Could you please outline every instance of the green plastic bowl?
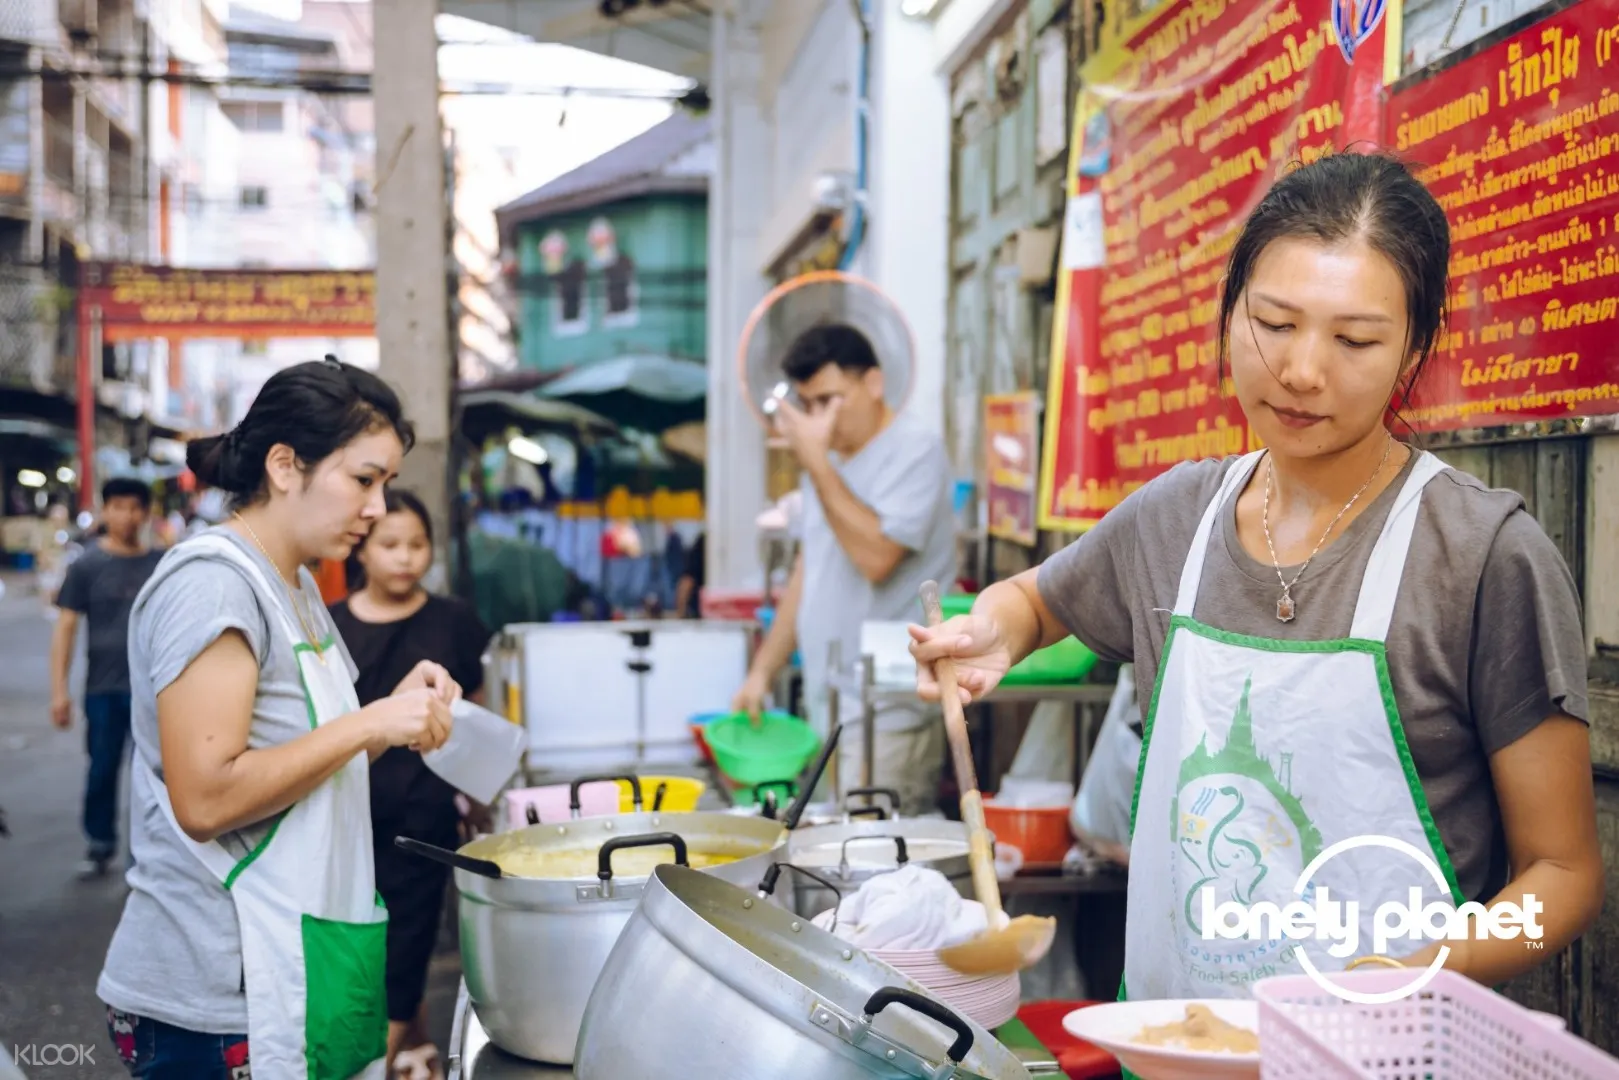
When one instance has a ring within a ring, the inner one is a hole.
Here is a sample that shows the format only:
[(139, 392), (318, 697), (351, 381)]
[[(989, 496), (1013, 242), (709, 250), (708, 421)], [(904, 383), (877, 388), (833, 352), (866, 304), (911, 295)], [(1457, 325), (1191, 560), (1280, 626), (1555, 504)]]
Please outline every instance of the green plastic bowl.
[[(1038, 650), (1011, 668), (1000, 685), (1013, 686), (1052, 685), (1084, 682), (1098, 662), (1098, 657), (1082, 643), (1070, 636), (1047, 648)], [(946, 618), (969, 613), (976, 598), (976, 594), (949, 594), (941, 598), (941, 614)]]
[(821, 739), (805, 721), (783, 713), (765, 712), (756, 728), (744, 712), (716, 719), (705, 726), (704, 736), (721, 771), (732, 780), (750, 785), (799, 776), (821, 747)]

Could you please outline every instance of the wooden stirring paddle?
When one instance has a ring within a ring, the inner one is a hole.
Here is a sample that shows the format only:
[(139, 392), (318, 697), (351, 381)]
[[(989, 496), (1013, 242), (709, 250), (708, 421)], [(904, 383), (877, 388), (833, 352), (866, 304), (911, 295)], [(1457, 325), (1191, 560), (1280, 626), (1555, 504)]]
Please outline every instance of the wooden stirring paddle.
[[(953, 970), (968, 976), (1006, 975), (1023, 970), (1041, 961), (1051, 948), (1056, 930), (1055, 918), (1023, 916), (1005, 922), (991, 847), (969, 741), (963, 706), (959, 695), (953, 660), (944, 659), (934, 662), (933, 669), (939, 685), (946, 731), (960, 795), (961, 816), (969, 831), (969, 860), (977, 898), (986, 910), (989, 930), (976, 939), (938, 951), (939, 960)], [(938, 584), (930, 580), (922, 584), (920, 592), (927, 625), (936, 628), (943, 622)]]

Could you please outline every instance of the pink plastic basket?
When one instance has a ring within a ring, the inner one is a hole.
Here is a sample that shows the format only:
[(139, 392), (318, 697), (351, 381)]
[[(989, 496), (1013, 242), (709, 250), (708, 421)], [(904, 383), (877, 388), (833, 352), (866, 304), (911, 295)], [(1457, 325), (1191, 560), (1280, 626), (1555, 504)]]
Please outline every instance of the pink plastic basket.
[[(1263, 1080), (1569, 1080), (1619, 1080), (1619, 1060), (1564, 1031), (1561, 1018), (1531, 1011), (1460, 975), (1442, 971), (1427, 986), (1407, 999), (1374, 1006), (1342, 1001), (1305, 976), (1284, 976), (1256, 982), (1252, 991), (1258, 1001)], [(1335, 984), (1364, 993), (1384, 993), (1411, 983), (1416, 971), (1385, 969), (1331, 974)]]

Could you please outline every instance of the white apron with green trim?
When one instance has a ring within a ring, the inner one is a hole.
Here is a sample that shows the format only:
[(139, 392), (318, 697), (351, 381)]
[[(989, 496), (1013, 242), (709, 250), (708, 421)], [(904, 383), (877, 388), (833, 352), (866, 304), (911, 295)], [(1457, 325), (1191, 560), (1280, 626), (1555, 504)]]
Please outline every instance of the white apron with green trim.
[[(254, 851), (239, 861), (219, 842), (195, 843), (180, 828), (162, 783), (153, 775), (146, 778), (172, 828), (231, 894), (239, 920), (248, 1015), (249, 1054), (254, 1075), (283, 1080), (343, 1080), (384, 1077), (387, 1026), (385, 982), (386, 914), (374, 886), (368, 755), (360, 752), (334, 776), (289, 808)], [(359, 708), (345, 659), (331, 638), (319, 653), (306, 642), (290, 610), (286, 589), (273, 586), (252, 559), (223, 537), (202, 535), (184, 543), (205, 545), (244, 570), (258, 591), (272, 629), (286, 634), (298, 658), (312, 729)]]
[[(1188, 555), (1148, 717), (1132, 827), (1124, 983), (1119, 996), (1137, 1000), (1246, 996), (1255, 979), (1302, 972), (1295, 943), (1287, 939), (1209, 939), (1204, 935), (1202, 893), (1211, 886), (1217, 903), (1285, 905), (1302, 897), (1294, 890), (1304, 867), (1337, 841), (1370, 834), (1401, 840), (1435, 857), (1450, 885), (1443, 893), (1417, 860), (1386, 848), (1358, 848), (1330, 858), (1308, 884), (1302, 898), (1311, 902), (1319, 885), (1335, 900), (1359, 902), (1358, 940), (1344, 957), (1328, 953), (1329, 942), (1302, 942), (1318, 971), (1339, 971), (1354, 957), (1372, 953), (1373, 914), (1384, 901), (1409, 902), (1411, 889), (1420, 889), (1423, 903), (1460, 904), (1461, 898), (1412, 764), (1394, 701), (1384, 647), (1424, 486), (1446, 467), (1427, 453), (1414, 463), (1369, 558), (1348, 639), (1331, 641), (1289, 641), (1231, 635), (1192, 618), (1208, 545), (1227, 503), (1241, 490), (1263, 453), (1236, 460), (1200, 523)], [(1389, 943), (1395, 958), (1425, 948), (1428, 939)]]

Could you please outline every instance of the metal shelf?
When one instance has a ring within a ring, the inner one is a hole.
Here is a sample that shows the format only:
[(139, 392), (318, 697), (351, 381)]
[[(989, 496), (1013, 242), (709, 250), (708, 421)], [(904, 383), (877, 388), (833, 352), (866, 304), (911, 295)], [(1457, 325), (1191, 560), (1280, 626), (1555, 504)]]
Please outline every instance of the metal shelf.
[[(836, 641), (829, 651), (827, 688), (830, 693), (833, 722), (850, 721), (858, 730), (863, 745), (862, 786), (872, 786), (871, 768), (874, 757), (875, 721), (879, 708), (920, 703), (913, 683), (882, 683), (877, 680), (874, 656), (861, 655), (851, 669), (845, 666)], [(993, 716), (993, 710), (986, 707), (999, 703), (1053, 702), (1072, 705), (1075, 719), (1076, 759), (1079, 775), (1083, 775), (1094, 733), (1116, 690), (1112, 683), (1079, 683), (1036, 686), (1002, 686), (974, 703), (983, 716)]]
[(1006, 896), (1108, 894), (1122, 893), (1126, 891), (1128, 878), (1124, 870), (1120, 868), (1099, 871), (1087, 874), (1040, 874), (1020, 875), (1000, 883), (1000, 892)]

